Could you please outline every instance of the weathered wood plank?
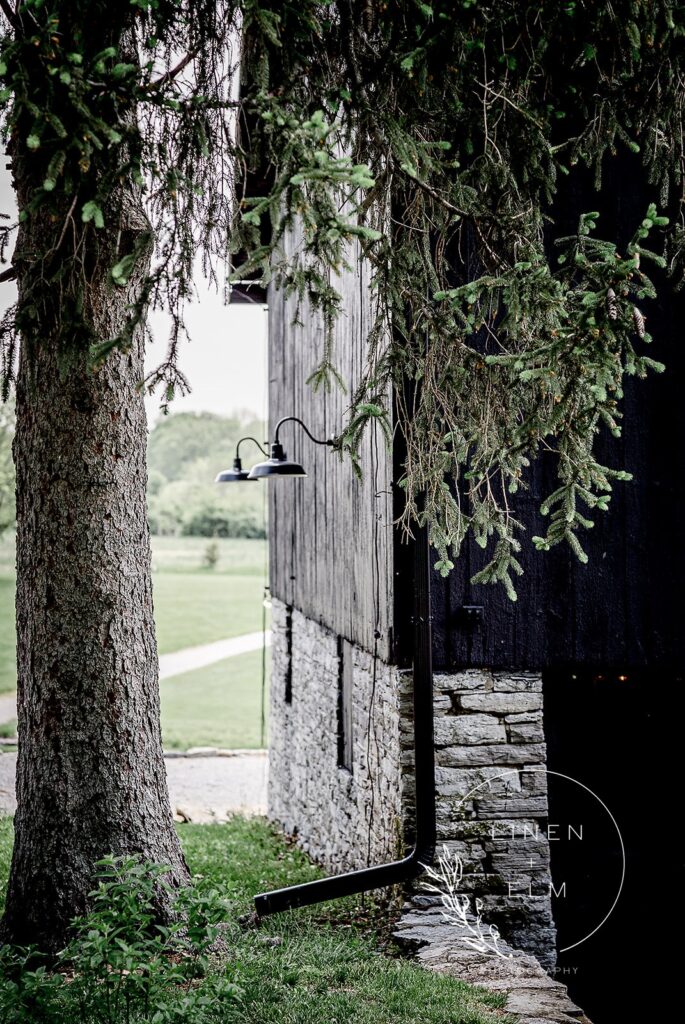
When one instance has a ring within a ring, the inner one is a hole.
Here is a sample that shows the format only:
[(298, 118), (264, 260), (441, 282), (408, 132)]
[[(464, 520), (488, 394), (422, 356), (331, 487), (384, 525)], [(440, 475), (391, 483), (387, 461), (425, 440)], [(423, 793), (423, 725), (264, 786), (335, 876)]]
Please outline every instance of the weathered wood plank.
[[(273, 594), (341, 636), (385, 658), (390, 657), (392, 584), (392, 510), (391, 491), (392, 460), (380, 431), (370, 431), (364, 442), (362, 458), (365, 471), (361, 481), (356, 478), (349, 460), (342, 461), (329, 449), (312, 444), (296, 424), (283, 427), (282, 440), (290, 456), (302, 462), (309, 474), (306, 479), (270, 480), (270, 581)], [(355, 250), (351, 261), (357, 272), (344, 274), (338, 283), (342, 293), (344, 311), (335, 329), (335, 362), (347, 386), (346, 394), (338, 389), (315, 393), (305, 381), (321, 357), (324, 340), (321, 320), (306, 305), (299, 311), (303, 326), (293, 324), (297, 302), (271, 291), (269, 363), (271, 432), (279, 417), (292, 414), (301, 417), (315, 436), (323, 438), (337, 434), (342, 427), (350, 396), (362, 373), (366, 357), (366, 340), (371, 314), (371, 295), (367, 272)], [(291, 236), (287, 244), (294, 247), (298, 240)]]
[[(680, 343), (685, 315), (685, 298), (659, 283), (666, 298), (650, 311), (650, 329), (657, 339), (652, 355), (668, 365), (664, 376), (626, 384), (624, 440), (607, 442), (604, 454), (607, 464), (626, 467), (636, 475), (633, 483), (616, 485), (610, 514), (597, 516), (597, 526), (582, 538), (591, 562), (583, 567), (565, 547), (541, 556), (524, 540), (524, 577), (517, 582), (519, 601), (512, 605), (499, 587), (474, 587), (468, 582), (483, 562), (483, 552), (468, 543), (449, 579), (433, 578), (434, 657), (437, 668), (483, 666), (538, 669), (556, 665), (683, 667), (683, 617), (682, 580), (685, 576), (685, 532), (680, 525), (685, 495), (685, 407), (681, 393), (685, 370), (685, 347)], [(271, 484), (271, 580), (274, 594), (345, 638), (373, 651), (378, 630), (378, 653), (391, 660), (408, 661), (411, 653), (411, 551), (393, 528), (392, 476), (401, 477), (401, 439), (397, 438), (391, 455), (378, 434), (367, 437), (363, 451), (364, 479), (358, 483), (349, 464), (341, 464), (331, 452), (314, 446), (294, 427), (283, 436), (290, 453), (305, 463), (311, 474), (305, 481), (276, 481)], [(323, 339), (320, 321), (306, 308), (302, 310), (303, 327), (291, 327), (295, 304), (272, 295), (270, 305), (271, 423), (283, 414), (299, 414), (320, 437), (340, 430), (350, 393), (314, 394), (305, 382), (320, 355)], [(341, 282), (345, 312), (336, 329), (336, 361), (351, 391), (363, 370), (371, 311), (368, 269), (361, 264)], [(642, 217), (649, 197), (634, 192), (628, 171), (608, 183), (602, 203), (602, 230), (607, 237), (628, 236)], [(529, 493), (520, 493), (516, 509), (530, 536), (545, 529), (538, 511), (541, 496), (554, 488), (554, 461), (544, 457), (531, 473)], [(596, 204), (591, 183), (570, 195), (558, 218), (560, 233), (573, 232), (578, 213)], [(483, 625), (469, 630), (461, 613), (464, 605), (483, 605)]]

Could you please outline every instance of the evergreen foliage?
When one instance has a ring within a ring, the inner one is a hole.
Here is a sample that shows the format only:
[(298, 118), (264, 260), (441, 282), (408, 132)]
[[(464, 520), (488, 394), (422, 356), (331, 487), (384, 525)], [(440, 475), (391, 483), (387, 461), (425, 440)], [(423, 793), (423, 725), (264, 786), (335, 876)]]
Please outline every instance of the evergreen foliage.
[[(600, 5), (588, 2), (521, 4), (511, 0), (446, 2), (343, 0), (333, 3), (270, 4), (269, 31), (246, 11), (254, 102), (261, 105), (261, 161), (271, 166), (275, 186), (269, 199), (252, 200), (242, 235), (256, 265), (320, 309), (328, 328), (339, 311), (334, 275), (345, 265), (343, 232), (321, 197), (337, 153), (348, 152), (356, 168), (368, 167), (374, 184), (348, 182), (331, 205), (357, 219), (360, 247), (372, 266), (377, 309), (365, 377), (354, 398), (340, 446), (354, 454), (365, 425), (380, 418), (390, 430), (390, 393), (396, 395), (399, 425), (406, 441), (404, 527), (417, 518), (427, 520), (439, 570), (447, 574), (469, 531), (487, 552), (487, 563), (473, 582), (502, 583), (513, 600), (521, 539), (515, 497), (533, 460), (544, 450), (557, 459), (558, 487), (542, 501), (549, 528), (533, 542), (543, 551), (564, 540), (585, 561), (580, 535), (609, 504), (613, 483), (629, 474), (600, 464), (595, 450), (600, 431), (619, 436), (623, 378), (664, 369), (647, 355), (644, 303), (656, 295), (648, 265), (669, 273), (676, 288), (683, 281), (683, 47), (685, 8), (668, 2)], [(641, 223), (625, 226), (625, 237), (601, 240), (597, 213), (584, 213), (573, 236), (554, 239), (557, 215), (589, 177), (598, 193), (611, 162), (630, 167), (632, 188), (654, 193)], [(321, 141), (314, 168), (294, 168), (278, 134), (296, 117), (318, 118)], [(295, 216), (303, 222), (303, 259), (286, 260), (279, 242)], [(313, 382), (329, 384), (334, 358), (329, 340)], [(272, 245), (265, 252), (256, 247), (256, 212)], [(308, 180), (306, 201), (297, 193)], [(425, 513), (416, 503), (426, 493)]]
[[(168, 304), (175, 317), (168, 361), (157, 371), (168, 401), (185, 383), (174, 362), (196, 253), (211, 275), (229, 250), (248, 254), (236, 277), (256, 269), (312, 305), (322, 316), (327, 338), (312, 384), (327, 388), (337, 381), (331, 329), (341, 305), (335, 278), (360, 248), (373, 270), (377, 315), (369, 340), (369, 364), (338, 446), (353, 456), (367, 423), (378, 420), (390, 431), (390, 393), (397, 394), (398, 418), (407, 443), (405, 527), (410, 527), (421, 491), (440, 570), (447, 573), (469, 531), (489, 553), (478, 582), (502, 582), (512, 598), (521, 542), (514, 497), (532, 460), (545, 449), (558, 459), (558, 488), (543, 501), (550, 527), (534, 542), (542, 550), (564, 540), (583, 558), (579, 533), (609, 504), (612, 482), (626, 474), (598, 463), (595, 444), (601, 430), (619, 433), (623, 377), (662, 369), (646, 355), (645, 302), (656, 294), (645, 264), (668, 270), (676, 287), (682, 281), (685, 247), (683, 215), (683, 8), (666, 0), (602, 5), (583, 0), (525, 5), (512, 0), (297, 0), (132, 0), (127, 4), (26, 0), (15, 8), (2, 0), (8, 24), (1, 65), (5, 122), (13, 158), (32, 185), (21, 201), (21, 217), (44, 219), (45, 249), (16, 255), (25, 281), (15, 317), (4, 321), (6, 381), (11, 377), (15, 331), (39, 344), (38, 324), (54, 321), (67, 368), (70, 350), (89, 347), (95, 366), (113, 346), (126, 345), (148, 302)], [(555, 215), (580, 172), (591, 171), (598, 191), (608, 164), (632, 153), (631, 173), (653, 191), (654, 202), (630, 238), (601, 240), (595, 214), (584, 213), (574, 234), (553, 244)], [(84, 288), (98, 237), (115, 238), (128, 188), (145, 197), (150, 229), (103, 251), (113, 288), (123, 287), (154, 238), (156, 256), (122, 337), (93, 339)], [(239, 33), (245, 42), (239, 102), (234, 54)], [(263, 194), (233, 195), (241, 181), (264, 180)], [(296, 224), (300, 245), (286, 258), (283, 240)], [(43, 282), (60, 282), (59, 310), (45, 309), (56, 293)]]
[[(125, 0), (119, 4), (97, 0), (26, 0), (16, 5), (1, 4), (7, 23), (0, 62), (4, 129), (18, 192), (21, 222), (37, 225), (42, 240), (39, 251), (14, 251), (13, 264), (21, 285), (18, 306), (3, 322), (5, 391), (13, 374), (17, 334), (27, 346), (49, 343), (57, 347), (66, 373), (76, 354), (89, 351), (95, 369), (114, 346), (127, 347), (149, 304), (167, 306), (174, 318), (168, 359), (147, 384), (163, 383), (166, 403), (187, 384), (175, 365), (177, 345), (183, 333), (183, 305), (193, 297), (192, 272), (196, 255), (205, 256), (204, 269), (213, 277), (226, 250), (226, 229), (232, 210), (232, 179), (236, 155), (233, 141), (236, 102), (230, 97), (235, 80), (238, 6), (223, 0)], [(154, 241), (155, 260), (131, 306), (127, 323), (118, 336), (102, 339), (93, 332), (88, 285), (104, 268), (113, 289), (125, 289), (134, 272), (142, 267)], [(148, 222), (132, 229), (136, 204), (144, 198)]]

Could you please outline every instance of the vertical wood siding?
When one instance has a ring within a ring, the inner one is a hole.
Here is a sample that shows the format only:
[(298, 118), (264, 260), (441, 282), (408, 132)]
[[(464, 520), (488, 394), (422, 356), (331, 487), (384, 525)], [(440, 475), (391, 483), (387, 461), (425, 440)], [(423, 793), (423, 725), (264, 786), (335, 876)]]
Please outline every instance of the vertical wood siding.
[[(392, 499), (391, 494), (392, 456), (379, 429), (368, 432), (362, 449), (363, 478), (358, 481), (349, 462), (327, 448), (314, 445), (296, 424), (285, 424), (280, 438), (289, 456), (301, 462), (309, 474), (305, 479), (273, 479), (268, 482), (270, 519), (270, 583), (274, 595), (337, 634), (388, 660), (392, 644)], [(369, 273), (355, 250), (350, 261), (355, 272), (346, 272), (338, 282), (345, 304), (336, 328), (334, 361), (347, 386), (347, 394), (334, 387), (330, 392), (315, 391), (305, 382), (322, 357), (324, 338), (321, 322), (305, 304), (298, 315), (302, 325), (294, 325), (296, 298), (285, 299), (272, 288), (269, 304), (269, 414), (271, 434), (278, 418), (288, 415), (300, 416), (317, 438), (336, 436), (342, 427), (353, 390), (362, 373), (366, 355), (366, 341), (372, 313)], [(291, 235), (287, 244), (292, 248), (298, 241)]]
[[(515, 582), (519, 601), (511, 603), (500, 587), (470, 585), (469, 579), (483, 565), (483, 551), (469, 542), (449, 579), (434, 579), (434, 654), (438, 667), (484, 666), (539, 669), (557, 665), (582, 665), (619, 670), (638, 667), (685, 669), (683, 581), (685, 577), (685, 404), (683, 400), (685, 292), (674, 292), (673, 283), (650, 263), (647, 271), (657, 284), (659, 300), (643, 304), (654, 343), (647, 353), (666, 364), (666, 373), (643, 380), (626, 379), (622, 438), (618, 441), (601, 434), (600, 462), (633, 472), (633, 482), (615, 483), (609, 513), (594, 515), (595, 527), (579, 537), (589, 556), (589, 564), (581, 565), (565, 544), (545, 554), (535, 552), (529, 537), (545, 532), (546, 521), (539, 513), (541, 498), (556, 487), (554, 461), (543, 457), (529, 477), (530, 490), (516, 495), (516, 514), (526, 527), (521, 560), (526, 574)], [(604, 187), (599, 202), (591, 180), (579, 181), (559, 202), (556, 216), (559, 236), (574, 231), (581, 210), (601, 209), (598, 234), (626, 244), (654, 196), (637, 184), (642, 176), (631, 155), (606, 170)], [(484, 606), (483, 627), (469, 631), (460, 610), (465, 603)]]
[[(451, 670), (469, 667), (540, 669), (556, 665), (684, 668), (682, 588), (685, 577), (685, 414), (683, 410), (685, 292), (674, 293), (669, 283), (650, 267), (659, 288), (660, 300), (645, 307), (655, 342), (649, 354), (667, 364), (666, 374), (643, 381), (626, 381), (623, 439), (602, 441), (605, 462), (634, 472), (634, 482), (615, 484), (610, 513), (595, 515), (596, 526), (580, 538), (591, 559), (583, 567), (565, 546), (544, 554), (535, 552), (529, 538), (547, 525), (538, 513), (541, 497), (555, 488), (553, 463), (543, 458), (529, 477), (530, 490), (517, 495), (517, 516), (526, 526), (522, 559), (526, 574), (516, 582), (519, 600), (511, 604), (501, 587), (472, 586), (468, 580), (483, 565), (483, 551), (468, 542), (449, 579), (433, 578), (433, 631), (435, 668)], [(383, 658), (408, 665), (411, 657), (411, 550), (392, 529), (392, 460), (380, 435), (367, 436), (362, 454), (365, 477), (360, 484), (332, 452), (312, 445), (297, 427), (287, 426), (282, 437), (288, 451), (311, 471), (308, 479), (270, 482), (271, 578), (274, 595), (344, 637), (373, 651), (375, 628), (382, 633), (377, 650)], [(270, 305), (270, 401), (272, 426), (281, 415), (299, 414), (320, 437), (338, 431), (350, 399), (339, 392), (314, 394), (305, 382), (321, 355), (324, 333), (305, 307), (300, 315), (305, 327), (291, 327), (296, 304), (272, 294)], [(336, 332), (336, 361), (351, 389), (361, 373), (371, 309), (368, 271), (357, 262), (357, 272), (346, 275), (342, 285), (346, 309)], [(652, 197), (636, 189), (629, 164), (607, 181), (600, 206), (602, 236), (628, 240)], [(565, 197), (557, 216), (559, 235), (574, 232), (578, 213), (598, 205), (591, 182), (581, 183)], [(483, 605), (482, 625), (472, 629), (462, 612), (463, 605)], [(395, 478), (401, 476), (402, 447), (395, 441)]]
[[(609, 513), (594, 515), (595, 527), (580, 538), (590, 558), (583, 566), (564, 544), (545, 554), (534, 551), (530, 536), (543, 531), (546, 523), (539, 513), (540, 498), (555, 486), (553, 466), (541, 464), (531, 476), (531, 491), (519, 501), (517, 511), (526, 528), (522, 561), (526, 574), (515, 582), (519, 601), (511, 603), (501, 588), (470, 585), (469, 578), (483, 565), (483, 552), (470, 542), (448, 580), (434, 579), (434, 654), (439, 667), (481, 666), (541, 669), (549, 666), (573, 664), (620, 670), (638, 667), (685, 669), (683, 580), (685, 576), (685, 406), (682, 402), (682, 382), (685, 377), (685, 355), (680, 326), (685, 320), (685, 303), (679, 295), (650, 317), (651, 328), (662, 335), (650, 354), (668, 364), (665, 374), (647, 381), (628, 381), (624, 406), (623, 439), (603, 445), (607, 464), (624, 467), (634, 474), (633, 482), (615, 484)], [(469, 631), (459, 610), (465, 604), (484, 606), (483, 627)]]

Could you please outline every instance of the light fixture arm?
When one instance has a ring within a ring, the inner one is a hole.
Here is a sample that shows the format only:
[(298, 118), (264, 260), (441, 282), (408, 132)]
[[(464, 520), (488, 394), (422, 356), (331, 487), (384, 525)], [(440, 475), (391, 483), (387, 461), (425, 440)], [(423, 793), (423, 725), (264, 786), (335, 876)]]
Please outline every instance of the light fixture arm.
[(240, 439), (237, 443), (236, 450), (236, 459), (240, 458), (239, 457), (240, 447), (244, 441), (252, 441), (259, 449), (262, 454), (267, 455), (267, 451), (254, 437), (250, 436), (245, 436)]
[(291, 421), (298, 423), (300, 425), (312, 442), (318, 445), (332, 446), (336, 443), (334, 439), (327, 439), (323, 440), (315, 438), (302, 420), (295, 416), (287, 416), (280, 419), (275, 427), (274, 438), (274, 444), (279, 444), (279, 431), (282, 425)]

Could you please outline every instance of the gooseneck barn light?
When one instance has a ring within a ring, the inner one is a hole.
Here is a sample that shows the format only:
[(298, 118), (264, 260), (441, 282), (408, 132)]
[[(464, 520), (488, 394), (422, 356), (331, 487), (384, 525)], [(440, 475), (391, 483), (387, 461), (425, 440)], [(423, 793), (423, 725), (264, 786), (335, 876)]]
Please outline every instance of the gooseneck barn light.
[(270, 446), (270, 454), (267, 461), (256, 464), (249, 473), (248, 479), (253, 480), (268, 477), (277, 476), (306, 477), (307, 473), (301, 464), (288, 459), (287, 454), (279, 440), (279, 433), (282, 426), (288, 422), (295, 422), (303, 429), (312, 442), (318, 445), (334, 446), (334, 439), (321, 440), (314, 437), (302, 420), (294, 416), (282, 417), (276, 425), (273, 442)]
[(257, 479), (250, 475), (250, 471), (243, 469), (241, 460), (239, 454), (241, 444), (245, 441), (252, 441), (259, 449), (263, 454), (267, 454), (265, 448), (254, 438), (250, 436), (246, 436), (239, 440), (236, 447), (236, 454), (233, 463), (232, 468), (220, 472), (215, 479), (215, 483), (226, 483), (243, 482), (249, 479)]

